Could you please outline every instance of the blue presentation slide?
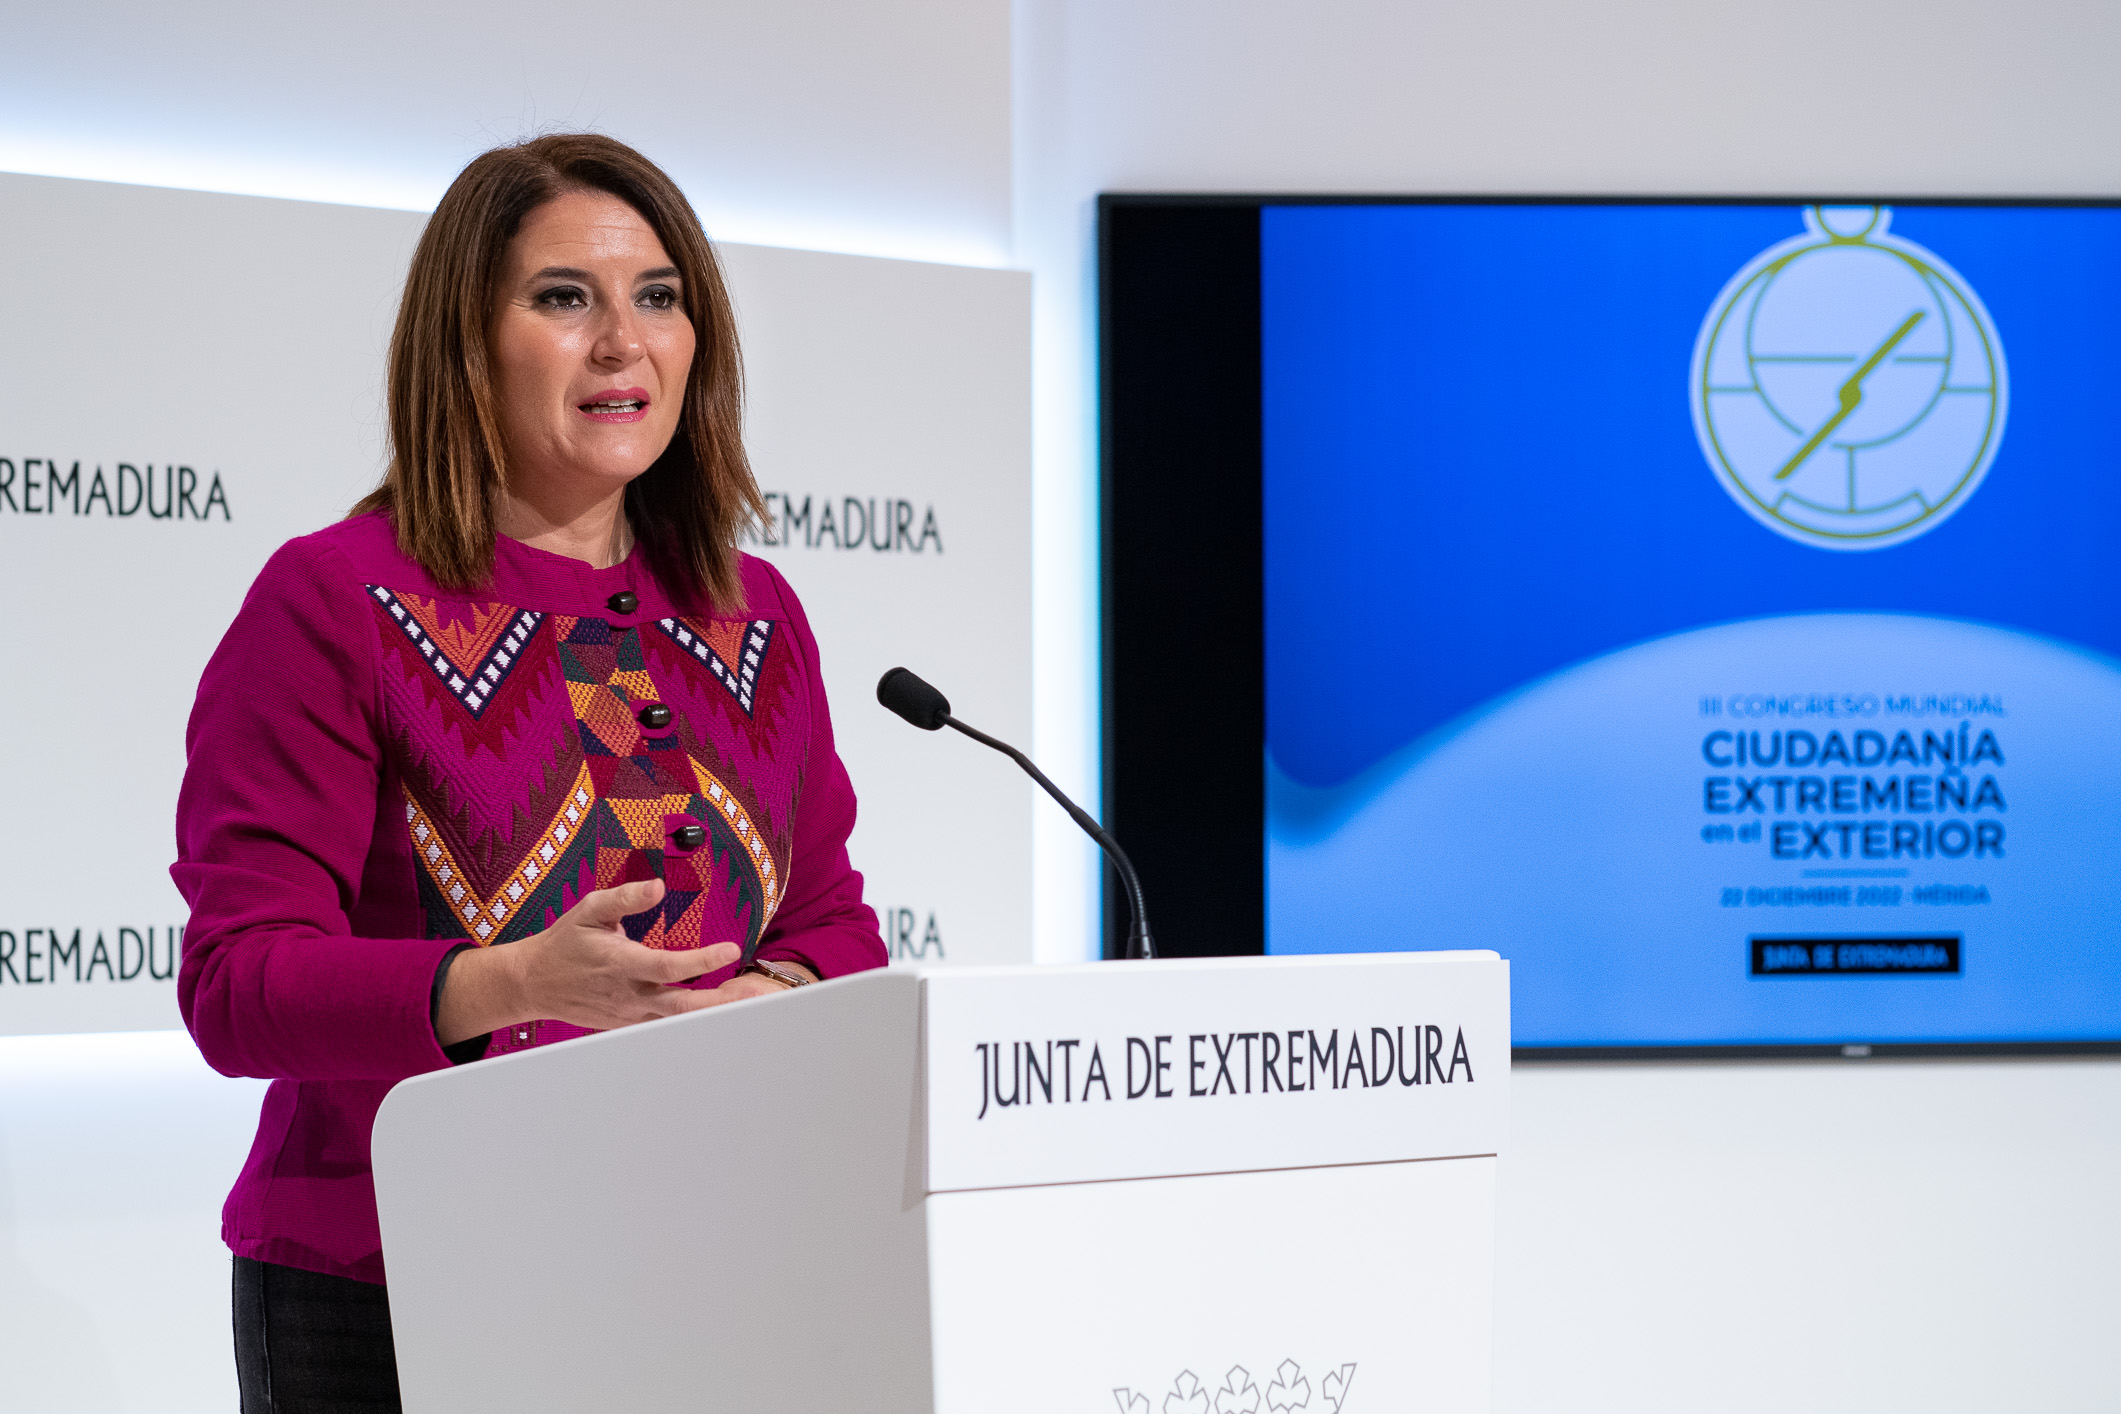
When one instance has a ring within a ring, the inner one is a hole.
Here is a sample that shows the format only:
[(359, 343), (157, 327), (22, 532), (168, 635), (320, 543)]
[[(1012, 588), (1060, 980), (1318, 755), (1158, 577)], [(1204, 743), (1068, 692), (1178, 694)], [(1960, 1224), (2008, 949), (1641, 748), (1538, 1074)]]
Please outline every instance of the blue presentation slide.
[(1262, 213), (1268, 951), (1280, 953), (1492, 946), (1512, 961), (1516, 1045), (1596, 1047), (2096, 1041), (2121, 1035), (2121, 401), (2121, 209), (2086, 206), (1440, 203), (1267, 207)]

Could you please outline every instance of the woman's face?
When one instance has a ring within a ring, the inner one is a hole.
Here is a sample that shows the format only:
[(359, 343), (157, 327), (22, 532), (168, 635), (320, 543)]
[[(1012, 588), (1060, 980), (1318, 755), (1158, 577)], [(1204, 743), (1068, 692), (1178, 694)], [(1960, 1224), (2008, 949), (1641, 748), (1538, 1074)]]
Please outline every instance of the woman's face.
[(560, 517), (622, 489), (660, 456), (676, 432), (695, 348), (695, 334), (685, 303), (701, 293), (683, 289), (678, 271), (651, 227), (625, 202), (604, 192), (575, 190), (531, 211), (510, 246), (491, 338), (511, 493), (539, 502), (548, 515)]

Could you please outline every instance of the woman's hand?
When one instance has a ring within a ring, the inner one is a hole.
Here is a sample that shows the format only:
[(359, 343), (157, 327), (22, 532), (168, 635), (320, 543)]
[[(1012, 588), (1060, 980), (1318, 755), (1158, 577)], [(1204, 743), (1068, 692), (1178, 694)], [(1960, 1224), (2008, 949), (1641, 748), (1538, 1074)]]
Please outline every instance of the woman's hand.
[[(525, 1021), (550, 1018), (595, 1030), (607, 1030), (739, 999), (780, 985), (752, 974), (711, 990), (697, 991), (675, 986), (728, 966), (742, 954), (734, 942), (683, 951), (654, 949), (627, 938), (619, 921), (656, 905), (665, 893), (662, 880), (646, 880), (590, 893), (545, 931), (505, 946), (460, 952), (446, 977), (437, 1009), (435, 1031), (443, 1046)], [(737, 981), (767, 984), (731, 994)]]

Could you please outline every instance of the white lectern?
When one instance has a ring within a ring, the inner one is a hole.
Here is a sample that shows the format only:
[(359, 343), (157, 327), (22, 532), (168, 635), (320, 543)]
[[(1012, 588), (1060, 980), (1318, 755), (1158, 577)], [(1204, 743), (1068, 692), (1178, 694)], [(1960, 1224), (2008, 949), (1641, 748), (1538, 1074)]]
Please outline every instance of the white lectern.
[(372, 1147), (404, 1404), (408, 1412), (694, 1410), (776, 1414), (1334, 1414), (1488, 1408), (1494, 1183), (1509, 1073), (1507, 964), (1486, 952), (886, 970), (419, 1077), (397, 1086), (380, 1111)]

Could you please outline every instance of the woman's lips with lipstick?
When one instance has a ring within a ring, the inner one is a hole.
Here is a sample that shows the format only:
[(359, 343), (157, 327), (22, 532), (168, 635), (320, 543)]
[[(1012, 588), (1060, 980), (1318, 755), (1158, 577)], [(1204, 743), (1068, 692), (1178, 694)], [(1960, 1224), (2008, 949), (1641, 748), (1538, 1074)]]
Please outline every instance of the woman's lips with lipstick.
[(647, 390), (636, 388), (603, 390), (586, 401), (577, 405), (578, 411), (592, 420), (609, 423), (635, 423), (645, 417), (649, 404)]

